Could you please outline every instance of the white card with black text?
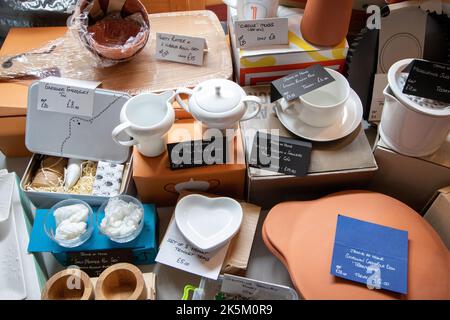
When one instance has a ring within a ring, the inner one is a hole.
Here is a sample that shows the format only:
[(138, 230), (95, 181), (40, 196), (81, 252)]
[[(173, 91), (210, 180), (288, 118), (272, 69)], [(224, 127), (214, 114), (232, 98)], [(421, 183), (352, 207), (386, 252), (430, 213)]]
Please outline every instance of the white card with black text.
[(229, 245), (229, 243), (218, 249), (212, 252), (204, 252), (192, 246), (184, 237), (178, 228), (174, 218), (172, 218), (170, 222), (156, 258), (155, 261), (159, 263), (173, 267), (184, 271), (215, 280), (217, 279), (221, 270)]
[(156, 33), (156, 58), (158, 59), (194, 65), (203, 65), (204, 55), (204, 51), (206, 47), (206, 42), (205, 38), (187, 36), (164, 33)]
[(39, 82), (37, 109), (42, 111), (46, 111), (70, 114), (78, 116), (92, 117), (93, 113), (95, 89), (101, 84), (101, 82), (77, 80), (73, 79), (54, 77), (48, 77)]
[(289, 43), (288, 38), (288, 18), (265, 18), (267, 19), (247, 20), (240, 20), (235, 22), (236, 43), (238, 48), (253, 48), (271, 45), (286, 45)]

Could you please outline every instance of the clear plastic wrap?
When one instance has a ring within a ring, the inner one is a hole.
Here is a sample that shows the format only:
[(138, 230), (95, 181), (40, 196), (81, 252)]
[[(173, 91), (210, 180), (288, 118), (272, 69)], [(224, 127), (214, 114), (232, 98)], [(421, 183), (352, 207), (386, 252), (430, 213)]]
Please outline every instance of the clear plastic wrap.
[[(27, 29), (17, 29), (8, 37), (7, 52), (19, 52), (14, 55), (0, 56), (0, 82), (7, 82), (25, 79), (41, 79), (51, 75), (83, 80), (102, 81), (102, 88), (110, 90), (126, 92), (131, 95), (147, 92), (158, 92), (176, 89), (180, 87), (193, 87), (200, 83), (209, 79), (217, 78), (232, 79), (232, 64), (229, 45), (221, 24), (216, 15), (212, 11), (203, 10), (201, 11), (175, 12), (150, 15), (151, 25), (150, 40), (140, 53), (127, 63), (119, 63), (110, 68), (96, 67), (97, 61), (95, 55), (81, 45), (77, 35), (70, 31), (64, 33), (63, 29), (50, 29), (40, 31), (40, 37), (34, 41), (33, 34)], [(205, 54), (203, 66), (190, 65), (156, 59), (156, 32), (162, 32), (201, 37), (206, 39), (208, 50)], [(15, 43), (19, 42), (28, 42), (26, 46), (19, 47), (37, 48), (27, 52), (14, 51)], [(44, 37), (51, 39), (58, 38), (44, 44), (40, 39)]]
[(150, 26), (146, 9), (138, 0), (80, 0), (77, 5), (73, 14), (68, 21), (68, 26), (75, 38), (79, 39), (82, 45), (91, 52), (95, 63), (97, 67), (107, 67), (132, 58), (144, 48), (149, 38)]
[[(96, 79), (99, 68), (107, 67), (132, 58), (144, 48), (148, 40), (150, 32), (150, 25), (145, 7), (137, 0), (81, 0), (77, 3), (74, 13), (68, 20), (69, 31), (61, 37), (38, 49), (15, 55), (0, 57), (0, 81), (7, 81), (11, 79), (40, 79), (51, 75), (65, 77), (91, 80)], [(135, 27), (130, 32), (126, 33), (124, 25)], [(112, 29), (110, 20), (114, 20)], [(101, 8), (106, 8), (104, 12)]]

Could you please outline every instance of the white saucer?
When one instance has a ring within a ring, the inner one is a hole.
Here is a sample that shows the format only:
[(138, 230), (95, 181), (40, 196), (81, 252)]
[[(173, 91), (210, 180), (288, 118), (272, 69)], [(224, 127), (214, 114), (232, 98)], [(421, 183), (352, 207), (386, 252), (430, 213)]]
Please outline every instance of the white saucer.
[(350, 96), (344, 107), (344, 112), (341, 123), (340, 121), (328, 127), (324, 127), (322, 128), (310, 126), (299, 119), (298, 112), (298, 107), (291, 107), (284, 111), (283, 112), (278, 104), (275, 107), (277, 116), (283, 126), (295, 135), (308, 140), (320, 142), (332, 141), (340, 139), (350, 134), (358, 127), (361, 122), (363, 114), (363, 107), (360, 99), (354, 90), (351, 90)]

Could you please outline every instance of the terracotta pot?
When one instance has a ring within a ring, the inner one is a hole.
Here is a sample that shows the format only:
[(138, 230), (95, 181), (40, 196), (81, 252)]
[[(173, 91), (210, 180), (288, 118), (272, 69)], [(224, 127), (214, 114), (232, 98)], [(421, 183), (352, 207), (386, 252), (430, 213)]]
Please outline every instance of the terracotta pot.
[[(150, 31), (150, 24), (147, 11), (143, 4), (138, 0), (126, 0), (123, 4), (120, 12), (122, 18), (140, 12), (143, 18), (143, 22), (147, 28), (143, 35), (131, 45), (118, 45), (109, 43), (111, 39), (105, 40), (107, 36), (106, 32), (114, 32), (114, 34), (120, 34), (120, 31), (125, 32), (123, 29), (133, 28), (133, 24), (129, 22), (123, 21), (121, 26), (115, 26), (111, 22), (99, 28), (91, 34), (91, 32), (86, 33), (85, 30), (79, 30), (80, 39), (87, 49), (93, 52), (103, 59), (107, 59), (118, 62), (129, 60), (142, 50), (145, 46), (149, 38)], [(89, 26), (88, 30), (95, 30), (90, 28), (96, 23), (100, 21), (108, 14), (113, 12), (108, 12), (110, 4), (115, 2), (119, 5), (122, 1), (112, 0), (96, 0), (95, 5), (89, 9), (90, 1), (86, 0), (80, 1), (80, 13), (89, 10), (88, 22)]]
[(52, 276), (47, 282), (42, 292), (41, 299), (44, 300), (90, 300), (94, 298), (94, 288), (88, 275), (84, 272), (78, 269), (66, 269)]
[[(305, 299), (331, 299), (335, 300), (382, 299), (450, 299), (450, 253), (436, 232), (419, 214), (406, 205), (397, 200), (382, 194), (365, 191), (349, 191), (333, 194), (317, 200), (280, 203), (271, 209), (264, 222), (262, 230), (263, 241), (271, 252), (287, 267), (294, 285), (301, 296)], [(330, 269), (338, 214), (343, 214), (350, 217), (402, 230), (407, 230), (409, 239), (408, 258), (408, 294), (404, 295), (384, 290), (369, 290), (367, 286), (330, 275)]]
[(303, 38), (314, 45), (323, 46), (335, 46), (344, 40), (348, 32), (352, 11), (353, 0), (347, 0), (332, 1), (328, 0), (308, 0), (305, 8), (304, 15), (301, 22), (301, 31)]

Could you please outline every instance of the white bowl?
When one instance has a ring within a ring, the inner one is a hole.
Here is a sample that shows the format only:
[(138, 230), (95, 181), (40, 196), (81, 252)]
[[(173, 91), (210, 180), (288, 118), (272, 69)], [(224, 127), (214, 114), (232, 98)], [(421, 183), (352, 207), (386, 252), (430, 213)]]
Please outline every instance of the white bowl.
[(211, 198), (200, 195), (194, 194), (182, 198), (178, 203), (175, 209), (175, 217), (176, 223), (180, 231), (189, 242), (195, 247), (203, 251), (212, 251), (226, 244), (238, 231), (242, 222), (243, 213), (241, 205), (236, 201), (230, 198), (223, 197), (217, 198)]

